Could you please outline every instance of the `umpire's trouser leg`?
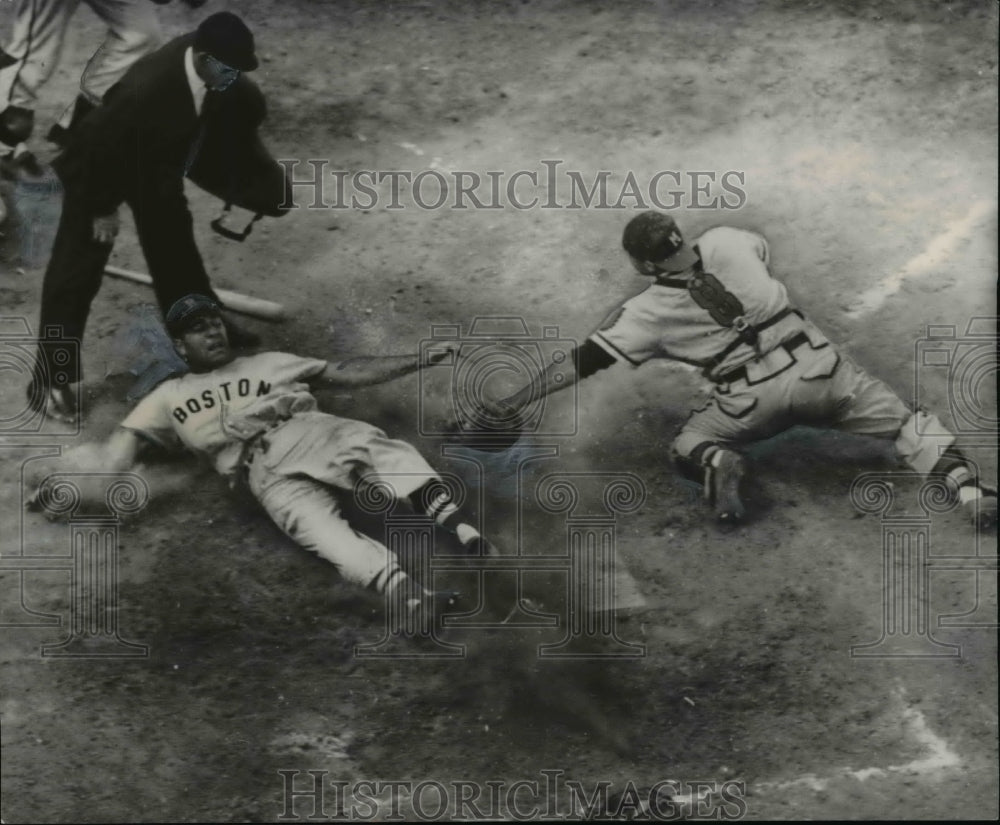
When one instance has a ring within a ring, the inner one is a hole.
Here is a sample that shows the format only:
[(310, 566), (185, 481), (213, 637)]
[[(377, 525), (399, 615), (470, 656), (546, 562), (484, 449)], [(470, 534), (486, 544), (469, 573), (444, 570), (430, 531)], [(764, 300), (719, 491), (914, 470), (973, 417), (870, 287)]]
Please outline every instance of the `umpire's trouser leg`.
[(139, 239), (153, 284), (153, 288), (161, 311), (165, 314), (175, 301), (188, 294), (197, 293), (219, 300), (212, 288), (202, 258), (195, 242), (192, 218), (181, 189), (172, 189), (168, 193), (144, 191), (131, 196), (128, 201), (133, 214)]
[[(70, 187), (64, 194), (60, 221), (43, 282), (39, 326), (37, 332), (40, 342), (33, 379), (45, 387), (62, 386), (82, 380), (80, 351), (85, 327), (91, 304), (99, 289), (104, 269), (113, 245), (97, 243), (93, 238), (93, 218), (85, 203)], [(74, 346), (67, 348), (56, 343), (59, 338), (74, 342)]]

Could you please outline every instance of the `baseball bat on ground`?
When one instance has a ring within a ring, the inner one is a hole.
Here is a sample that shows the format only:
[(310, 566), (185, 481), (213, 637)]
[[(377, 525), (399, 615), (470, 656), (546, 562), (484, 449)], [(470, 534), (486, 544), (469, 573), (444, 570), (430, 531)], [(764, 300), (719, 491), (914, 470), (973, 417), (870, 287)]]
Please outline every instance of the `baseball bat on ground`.
[[(246, 315), (271, 321), (277, 321), (285, 318), (285, 308), (281, 304), (267, 300), (257, 298), (233, 291), (216, 288), (215, 292), (226, 309)], [(152, 285), (152, 280), (149, 275), (115, 266), (107, 265), (104, 270), (108, 274), (122, 279), (146, 285)]]

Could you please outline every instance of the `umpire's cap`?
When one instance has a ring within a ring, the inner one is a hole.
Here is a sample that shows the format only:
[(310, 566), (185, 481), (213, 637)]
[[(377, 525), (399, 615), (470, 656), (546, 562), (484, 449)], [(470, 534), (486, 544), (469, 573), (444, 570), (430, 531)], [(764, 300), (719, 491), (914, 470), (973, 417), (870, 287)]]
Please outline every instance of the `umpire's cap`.
[(627, 253), (636, 261), (653, 263), (658, 269), (667, 272), (682, 272), (694, 264), (699, 258), (695, 250), (685, 243), (676, 222), (669, 215), (652, 211), (642, 213), (631, 220), (624, 230), (622, 243)]
[(241, 18), (231, 12), (223, 11), (209, 16), (197, 28), (193, 43), (195, 49), (209, 54), (229, 67), (243, 71), (251, 71), (257, 68), (259, 64), (254, 52), (254, 37)]
[(195, 318), (205, 315), (221, 315), (221, 307), (216, 301), (207, 296), (199, 294), (188, 294), (176, 301), (169, 309), (165, 317), (165, 322), (168, 332), (175, 337), (183, 335)]

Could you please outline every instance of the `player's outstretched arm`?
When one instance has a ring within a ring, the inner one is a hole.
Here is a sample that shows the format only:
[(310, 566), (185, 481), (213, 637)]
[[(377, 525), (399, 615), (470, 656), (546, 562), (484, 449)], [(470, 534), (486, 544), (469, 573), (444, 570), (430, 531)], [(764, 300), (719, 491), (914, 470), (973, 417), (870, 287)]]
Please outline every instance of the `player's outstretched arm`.
[(76, 483), (84, 500), (91, 502), (103, 501), (104, 493), (103, 482), (90, 482), (88, 474), (103, 474), (125, 472), (135, 467), (141, 446), (141, 442), (135, 432), (119, 429), (105, 441), (85, 443), (68, 450), (59, 457), (35, 466), (28, 480), (34, 489), (26, 501), (29, 510), (41, 509), (40, 500), (49, 477), (54, 474), (70, 474), (76, 477)]
[(615, 360), (591, 340), (587, 340), (572, 352), (574, 370), (567, 372), (563, 364), (555, 362), (551, 363), (542, 374), (539, 381), (533, 381), (507, 397), (490, 403), (491, 413), (497, 415), (518, 411), (553, 392), (572, 386), (579, 381), (613, 364)]
[(361, 356), (330, 363), (318, 380), (324, 385), (338, 387), (360, 387), (378, 384), (411, 374), (425, 367), (435, 365), (451, 355), (450, 350), (444, 349), (427, 355), (422, 363), (419, 355), (387, 356)]

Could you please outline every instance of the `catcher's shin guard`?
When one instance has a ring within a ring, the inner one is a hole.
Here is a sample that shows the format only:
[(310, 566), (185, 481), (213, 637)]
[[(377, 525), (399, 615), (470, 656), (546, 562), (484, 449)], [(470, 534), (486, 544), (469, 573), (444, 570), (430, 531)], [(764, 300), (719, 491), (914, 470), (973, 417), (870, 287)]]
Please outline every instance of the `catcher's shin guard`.
[(745, 509), (740, 497), (740, 485), (746, 470), (746, 462), (741, 454), (709, 442), (704, 442), (696, 447), (689, 456), (682, 456), (675, 453), (675, 459), (682, 473), (693, 480), (703, 482), (705, 498), (713, 508), (716, 517), (720, 522), (733, 523), (742, 520), (745, 515)]
[(716, 518), (722, 522), (732, 523), (742, 520), (746, 514), (740, 496), (740, 485), (746, 469), (745, 461), (742, 455), (733, 451), (720, 448), (705, 457), (705, 490), (713, 507)]

